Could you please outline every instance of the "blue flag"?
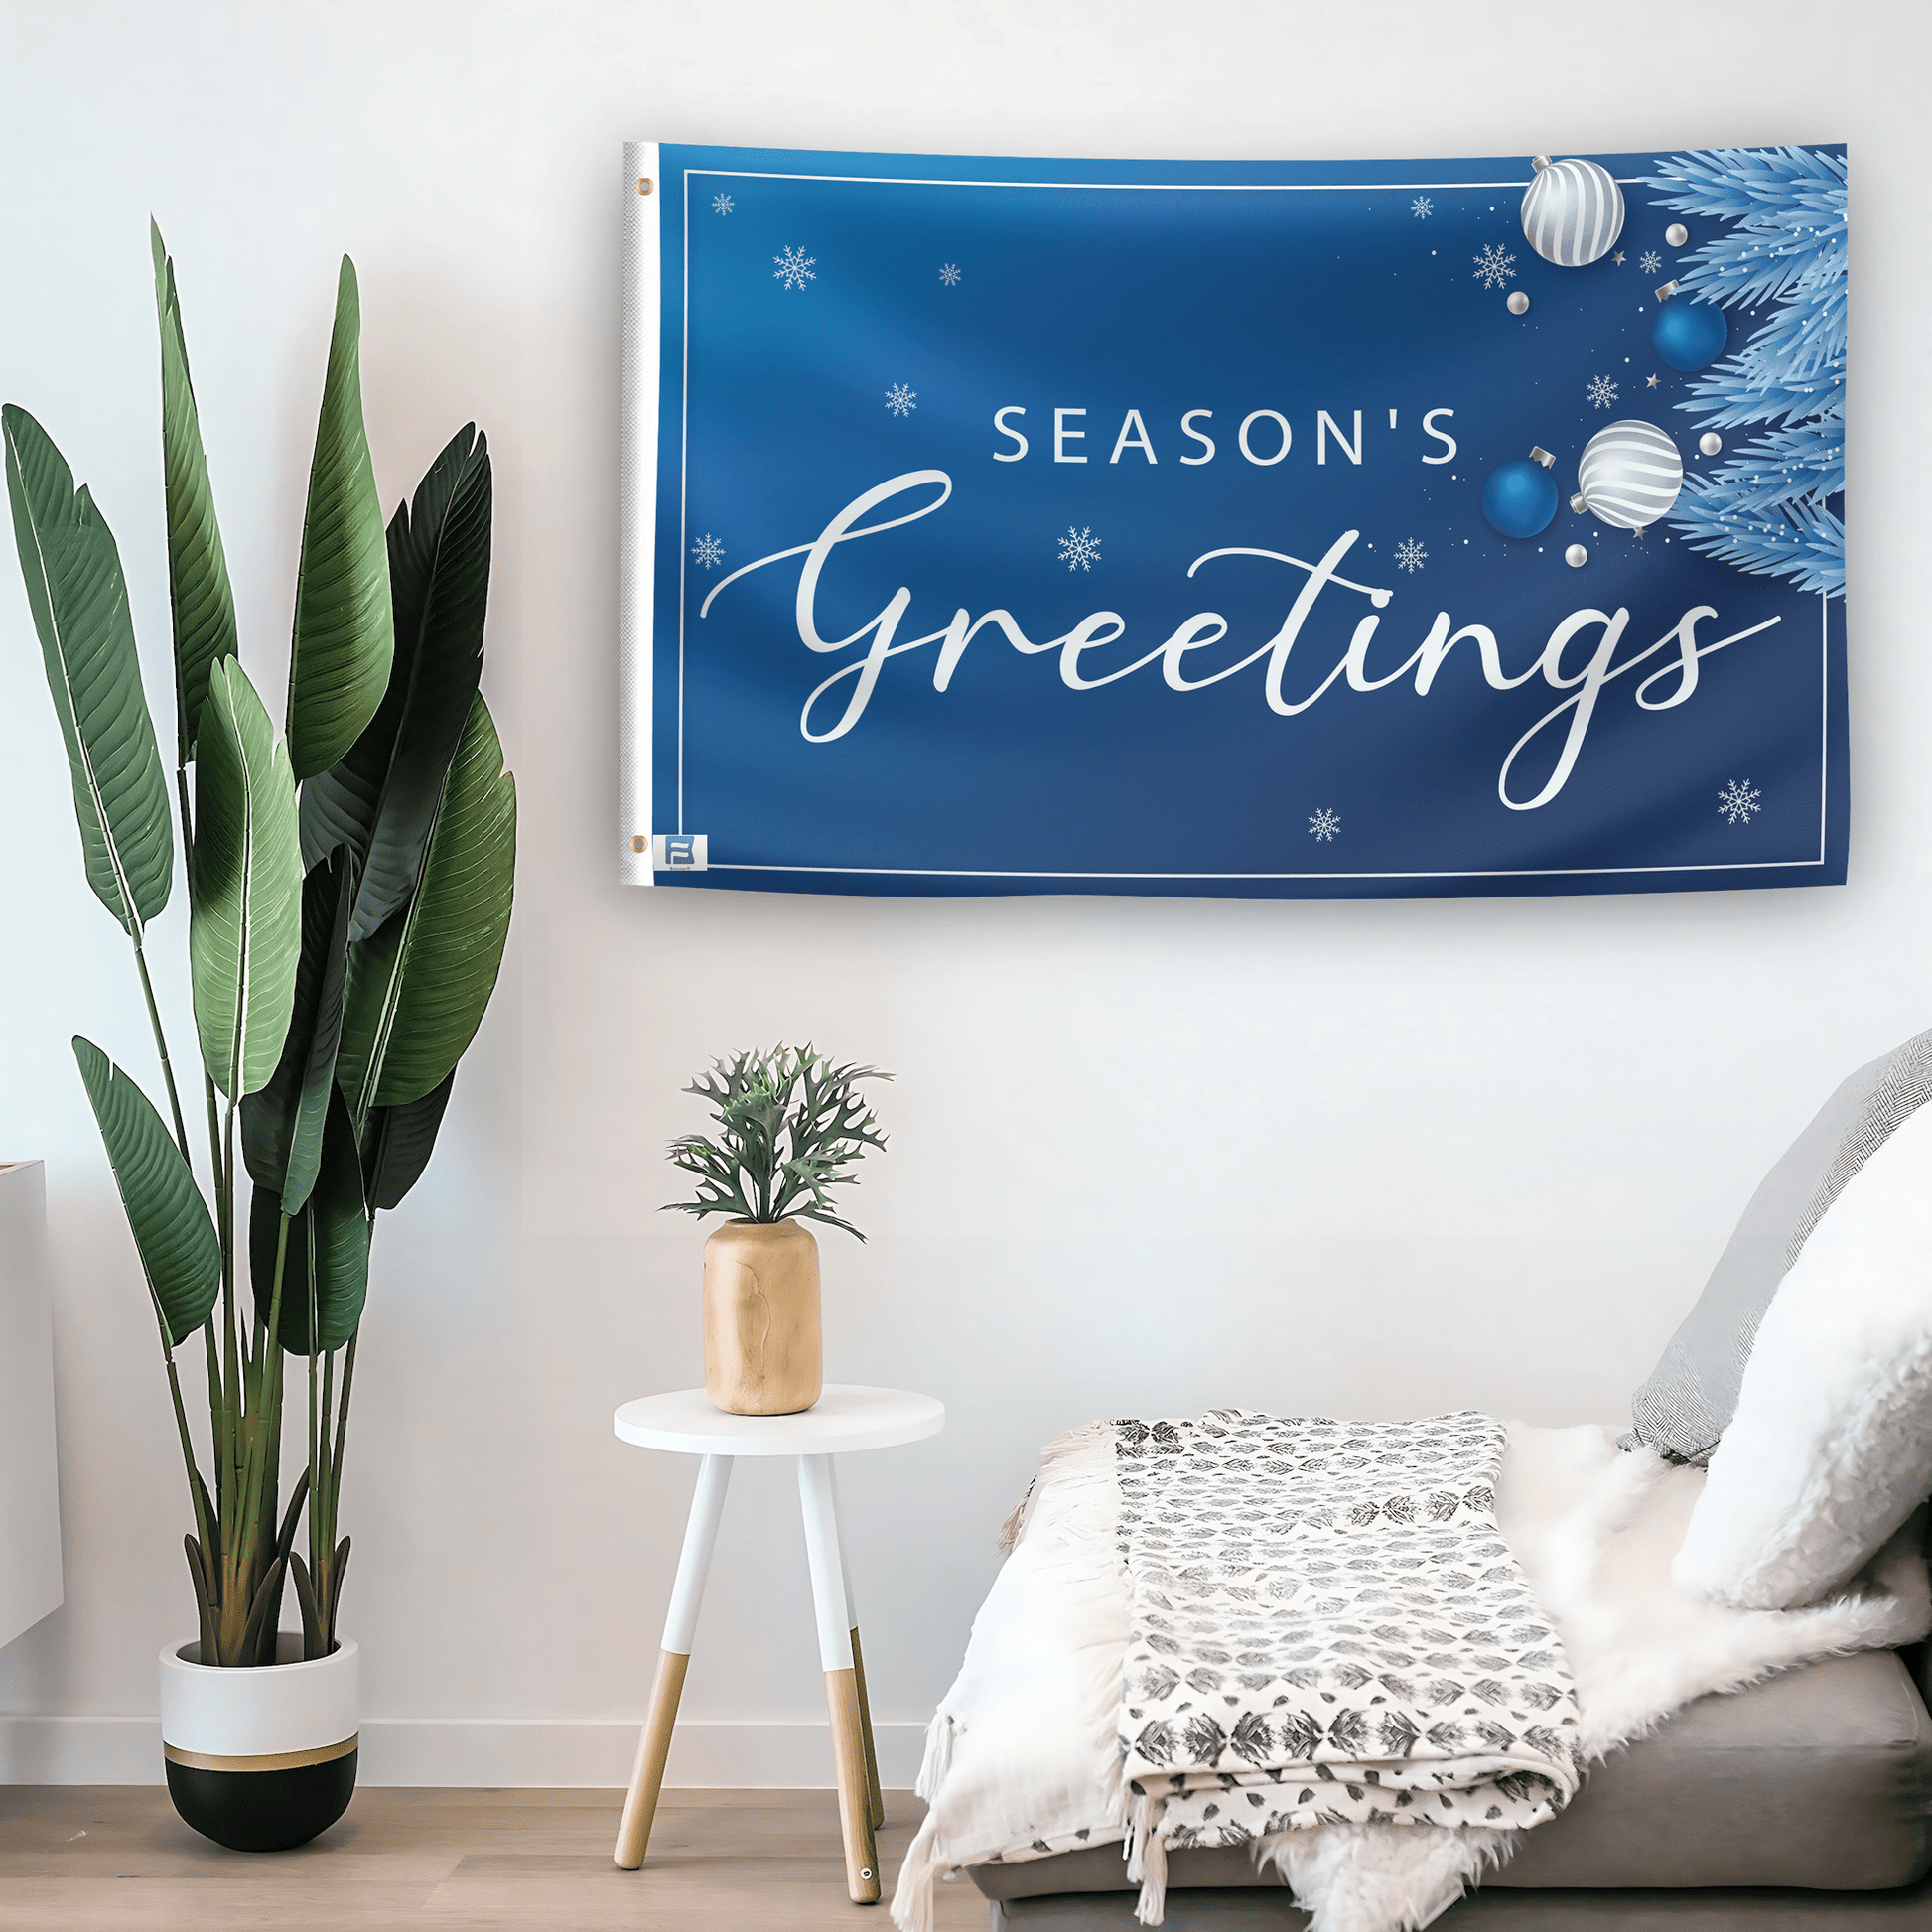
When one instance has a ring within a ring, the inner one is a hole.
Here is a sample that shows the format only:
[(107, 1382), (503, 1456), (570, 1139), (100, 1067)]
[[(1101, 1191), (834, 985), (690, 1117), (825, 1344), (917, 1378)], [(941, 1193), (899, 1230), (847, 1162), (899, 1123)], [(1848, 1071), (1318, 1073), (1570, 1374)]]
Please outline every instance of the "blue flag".
[[(623, 877), (647, 884), (868, 894), (1091, 893), (1259, 897), (1397, 897), (1699, 890), (1843, 883), (1848, 799), (1842, 553), (1843, 237), (1799, 294), (1748, 272), (1751, 212), (1724, 214), (1726, 155), (1638, 154), (1394, 163), (1099, 163), (635, 145), (628, 152), (621, 756)], [(1750, 439), (1791, 433), (1792, 301), (1835, 302), (1837, 336), (1806, 434), (1839, 465), (1793, 480)], [(1842, 149), (1789, 152), (1843, 183)]]

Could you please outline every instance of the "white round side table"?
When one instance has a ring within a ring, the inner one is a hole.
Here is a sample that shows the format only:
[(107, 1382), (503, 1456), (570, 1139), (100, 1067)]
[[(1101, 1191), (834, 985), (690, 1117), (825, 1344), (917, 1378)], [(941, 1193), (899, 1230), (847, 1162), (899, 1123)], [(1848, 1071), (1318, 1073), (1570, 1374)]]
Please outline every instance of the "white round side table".
[(884, 1816), (856, 1612), (839, 1537), (834, 1455), (895, 1446), (937, 1435), (945, 1425), (943, 1404), (920, 1393), (829, 1383), (812, 1410), (781, 1416), (738, 1416), (716, 1410), (701, 1387), (627, 1401), (614, 1412), (614, 1433), (626, 1443), (702, 1457), (670, 1601), (651, 1698), (614, 1851), (616, 1864), (633, 1870), (644, 1862), (707, 1575), (719, 1529), (733, 1462), (739, 1456), (786, 1456), (795, 1458), (820, 1650), (828, 1697), (849, 1892), (854, 1902), (877, 1903), (881, 1890), (874, 1835)]

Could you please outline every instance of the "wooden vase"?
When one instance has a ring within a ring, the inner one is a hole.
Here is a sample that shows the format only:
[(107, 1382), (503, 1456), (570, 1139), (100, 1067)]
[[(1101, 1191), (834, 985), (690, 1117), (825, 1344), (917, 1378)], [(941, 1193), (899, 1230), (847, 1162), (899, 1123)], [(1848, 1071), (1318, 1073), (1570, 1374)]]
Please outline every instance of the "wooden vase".
[(768, 1224), (735, 1220), (718, 1227), (706, 1242), (703, 1268), (706, 1386), (710, 1401), (726, 1414), (785, 1415), (809, 1409), (823, 1392), (819, 1254), (814, 1236), (793, 1219)]

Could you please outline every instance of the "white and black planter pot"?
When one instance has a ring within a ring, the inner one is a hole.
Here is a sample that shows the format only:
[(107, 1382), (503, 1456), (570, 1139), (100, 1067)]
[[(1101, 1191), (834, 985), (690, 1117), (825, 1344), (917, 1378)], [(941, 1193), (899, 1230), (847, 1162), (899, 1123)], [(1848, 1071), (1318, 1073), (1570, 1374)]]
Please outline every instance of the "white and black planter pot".
[(305, 1844), (335, 1823), (347, 1807), (356, 1778), (359, 1654), (355, 1643), (344, 1639), (329, 1657), (305, 1663), (300, 1634), (285, 1632), (278, 1637), (276, 1665), (253, 1668), (210, 1668), (199, 1663), (199, 1642), (160, 1653), (161, 1712), (168, 1786), (179, 1816), (194, 1829), (224, 1847), (243, 1852), (274, 1852)]

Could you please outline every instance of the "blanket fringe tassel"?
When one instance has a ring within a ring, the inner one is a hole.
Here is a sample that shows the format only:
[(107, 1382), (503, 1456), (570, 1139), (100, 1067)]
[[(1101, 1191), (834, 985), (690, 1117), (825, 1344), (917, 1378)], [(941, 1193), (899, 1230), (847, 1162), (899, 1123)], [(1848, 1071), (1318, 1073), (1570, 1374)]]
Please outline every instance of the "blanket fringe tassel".
[(936, 1848), (935, 1815), (929, 1812), (909, 1846), (901, 1866), (891, 1903), (891, 1917), (900, 1932), (933, 1932), (934, 1900), (933, 1889), (943, 1865)]
[(1044, 1481), (1079, 1467), (1081, 1460), (1093, 1463), (1092, 1468), (1079, 1470), (1088, 1479), (1111, 1482), (1113, 1477), (1112, 1446), (1114, 1429), (1110, 1421), (1100, 1420), (1073, 1427), (1047, 1443), (1040, 1450), (1036, 1472), (1001, 1526), (997, 1546), (1003, 1554), (1010, 1554), (1025, 1530), (1033, 1502)]
[[(938, 1844), (938, 1813), (931, 1808), (909, 1847), (895, 1889), (890, 1912), (900, 1932), (933, 1932), (933, 1887), (946, 1863)], [(951, 1769), (956, 1729), (953, 1716), (941, 1708), (927, 1726), (923, 1760), (914, 1786), (915, 1794), (931, 1807)]]
[(953, 1719), (949, 1713), (939, 1710), (927, 1727), (922, 1761), (914, 1786), (915, 1795), (930, 1805), (950, 1772), (955, 1734)]
[(1136, 1917), (1143, 1926), (1160, 1927), (1164, 1922), (1168, 1871), (1167, 1847), (1160, 1830), (1166, 1807), (1166, 1799), (1142, 1793), (1135, 1796), (1130, 1812), (1129, 1829), (1124, 1848), (1127, 1863), (1126, 1877), (1141, 1887)]

